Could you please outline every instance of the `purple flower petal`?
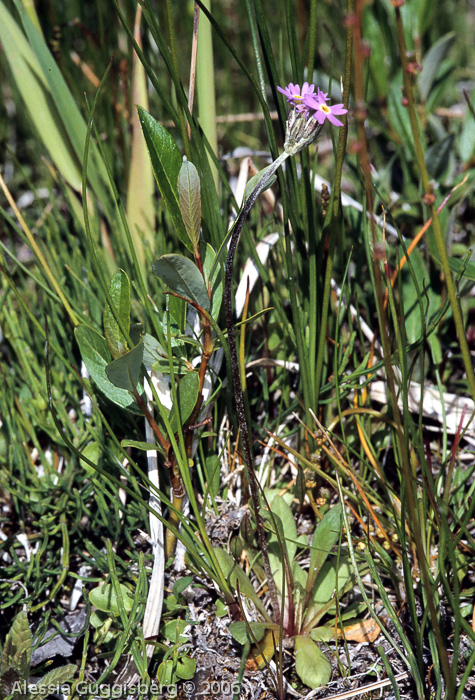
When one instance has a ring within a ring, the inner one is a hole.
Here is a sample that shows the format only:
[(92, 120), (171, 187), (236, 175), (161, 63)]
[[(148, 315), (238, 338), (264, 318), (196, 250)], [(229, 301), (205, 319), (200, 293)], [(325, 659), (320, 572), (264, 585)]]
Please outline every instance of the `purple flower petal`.
[(338, 126), (340, 127), (345, 125), (340, 121), (332, 114), (328, 114), (327, 117), (327, 118), (330, 122), (336, 126)]

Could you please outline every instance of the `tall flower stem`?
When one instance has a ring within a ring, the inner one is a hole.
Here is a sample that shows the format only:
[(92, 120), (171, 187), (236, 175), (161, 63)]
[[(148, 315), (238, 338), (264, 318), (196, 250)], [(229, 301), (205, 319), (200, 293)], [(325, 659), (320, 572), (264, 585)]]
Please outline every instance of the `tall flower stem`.
[(451, 272), (443, 234), (438, 216), (435, 197), (431, 197), (432, 191), (429, 175), (426, 167), (423, 147), (421, 141), (414, 100), (413, 89), (409, 72), (403, 23), (400, 8), (395, 7), (397, 33), (403, 76), (408, 111), (415, 150), (422, 181), (423, 188), (428, 200), (432, 219), (432, 224), (443, 273), (452, 311), (458, 339), (467, 377), (468, 384), (472, 398), (475, 400), (475, 376), (469, 349), (465, 333), (462, 314)]
[(257, 198), (267, 185), (273, 175), (290, 154), (284, 151), (267, 169), (258, 183), (245, 202), (234, 224), (229, 244), (225, 273), (224, 303), (232, 372), (236, 410), (240, 431), (243, 454), (248, 476), (250, 492), (256, 520), (258, 541), (262, 553), (264, 569), (267, 579), (271, 601), (276, 621), (280, 621), (280, 610), (276, 585), (270, 566), (264, 527), (260, 511), (260, 502), (259, 485), (254, 465), (249, 430), (247, 423), (236, 342), (232, 304), (232, 278), (234, 258), (244, 222)]
[[(326, 229), (329, 237), (328, 256), (325, 273), (325, 278), (323, 292), (323, 301), (321, 311), (321, 320), (315, 370), (314, 397), (315, 407), (318, 413), (318, 404), (323, 373), (323, 367), (326, 343), (327, 327), (331, 288), (331, 280), (333, 268), (333, 260), (340, 215), (340, 200), (342, 171), (348, 132), (348, 123), (345, 119), (344, 127), (340, 130), (337, 150), (336, 169), (333, 185), (330, 204), (330, 220)], [(348, 22), (346, 36), (346, 48), (343, 103), (348, 106), (351, 79), (353, 44), (353, 28)], [(354, 0), (348, 0), (347, 7), (347, 16), (354, 16)]]

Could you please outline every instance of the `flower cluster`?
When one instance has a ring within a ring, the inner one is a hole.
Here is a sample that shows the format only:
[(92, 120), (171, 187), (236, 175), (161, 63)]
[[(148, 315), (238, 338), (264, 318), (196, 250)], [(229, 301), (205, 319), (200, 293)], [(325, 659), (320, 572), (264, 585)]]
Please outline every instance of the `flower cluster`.
[(315, 85), (305, 82), (300, 90), (300, 85), (291, 83), (286, 88), (277, 87), (278, 90), (286, 96), (287, 102), (291, 104), (295, 109), (298, 112), (306, 118), (313, 117), (322, 126), (327, 119), (333, 124), (339, 127), (344, 125), (335, 115), (341, 115), (346, 114), (348, 110), (344, 108), (342, 103), (334, 105), (328, 105), (328, 93), (322, 92), (319, 87), (315, 92)]
[(337, 119), (335, 115), (342, 115), (348, 113), (342, 103), (332, 106), (328, 105), (328, 93), (324, 93), (318, 87), (316, 93), (314, 84), (305, 83), (301, 86), (291, 83), (285, 88), (277, 87), (278, 90), (286, 96), (287, 102), (291, 104), (293, 108), (289, 115), (286, 126), (286, 135), (283, 149), (290, 155), (294, 155), (312, 143), (319, 135), (327, 118), (334, 126), (343, 126), (342, 122)]

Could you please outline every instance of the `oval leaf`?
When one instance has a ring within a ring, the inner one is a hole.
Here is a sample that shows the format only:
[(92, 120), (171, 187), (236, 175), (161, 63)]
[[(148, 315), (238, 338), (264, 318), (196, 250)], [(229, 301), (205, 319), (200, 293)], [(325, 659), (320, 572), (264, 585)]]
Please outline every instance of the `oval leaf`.
[(110, 294), (114, 309), (112, 309), (106, 300), (104, 311), (103, 320), (105, 338), (111, 354), (114, 360), (120, 357), (126, 353), (128, 349), (127, 342), (122, 332), (117, 319), (119, 319), (126, 332), (129, 333), (130, 329), (130, 282), (126, 273), (122, 269), (118, 269), (112, 278), (110, 286)]
[(295, 669), (303, 683), (312, 689), (327, 685), (331, 677), (331, 665), (327, 658), (309, 636), (295, 636), (296, 660)]
[(235, 640), (242, 645), (249, 643), (252, 644), (256, 642), (260, 642), (264, 637), (267, 630), (272, 629), (277, 632), (280, 627), (276, 624), (272, 624), (264, 622), (254, 622), (239, 621), (229, 624), (229, 631)]
[[(91, 604), (103, 612), (114, 615), (119, 615), (119, 608), (117, 598), (112, 584), (107, 584), (105, 585), (96, 587), (90, 591), (89, 596)], [(131, 612), (133, 605), (133, 599), (128, 588), (122, 584), (119, 583), (123, 606), (126, 612)]]
[(153, 263), (152, 268), (155, 275), (162, 279), (173, 292), (195, 302), (206, 311), (209, 311), (210, 306), (210, 302), (203, 278), (198, 268), (193, 261), (181, 255), (173, 254), (168, 254), (160, 257)]
[(194, 165), (187, 161), (186, 157), (183, 157), (183, 162), (179, 174), (177, 184), (181, 213), (185, 227), (194, 249), (198, 246), (200, 240), (201, 218), (201, 207), (200, 180), (198, 171)]

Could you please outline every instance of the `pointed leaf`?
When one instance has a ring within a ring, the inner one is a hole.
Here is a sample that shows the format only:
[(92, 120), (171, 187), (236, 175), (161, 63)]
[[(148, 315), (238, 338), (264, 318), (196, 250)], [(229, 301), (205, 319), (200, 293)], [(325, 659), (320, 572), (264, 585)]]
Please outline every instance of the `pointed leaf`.
[(81, 186), (81, 176), (79, 162), (67, 141), (60, 125), (61, 121), (50, 94), (49, 89), (36, 56), (29, 45), (23, 33), (8, 11), (4, 3), (0, 3), (0, 39), (14, 79), (30, 117), (40, 138), (47, 147), (51, 157), (62, 176), (71, 186), (75, 191), (79, 191)]
[[(257, 186), (260, 181), (265, 174), (268, 169), (272, 167), (272, 163), (271, 165), (267, 166), (254, 175), (247, 183), (245, 189), (243, 200), (243, 205), (245, 202)], [(269, 180), (269, 181), (264, 188), (261, 193), (268, 189), (276, 182), (277, 176), (273, 175)]]
[(184, 155), (177, 182), (181, 213), (185, 227), (194, 249), (198, 246), (200, 240), (201, 218), (201, 205), (200, 182), (198, 171), (194, 165), (187, 160)]
[(133, 391), (137, 388), (138, 381), (140, 376), (143, 359), (143, 343), (141, 342), (130, 351), (107, 365), (105, 369), (107, 375), (112, 384), (118, 388)]
[(113, 359), (117, 359), (126, 353), (128, 349), (126, 339), (123, 334), (117, 320), (118, 317), (127, 333), (130, 331), (130, 282), (128, 276), (123, 270), (118, 269), (111, 280), (110, 289), (110, 294), (115, 310), (115, 314), (106, 300), (103, 319), (105, 338)]
[(190, 416), (194, 409), (198, 398), (199, 388), (199, 376), (197, 372), (191, 371), (181, 378), (178, 385), (177, 396), (179, 408), (178, 411), (174, 405), (171, 410), (169, 418), (173, 434), (178, 431), (179, 424), (184, 425)]
[(15, 618), (11, 627), (6, 637), (1, 666), (3, 673), (11, 670), (15, 671), (22, 680), (28, 680), (31, 657), (32, 639), (26, 611), (22, 610)]
[[(290, 508), (281, 496), (275, 496), (271, 502), (270, 507), (279, 532), (280, 542), (275, 532), (270, 536), (268, 544), (269, 561), (278, 589), (281, 590), (283, 583), (284, 560), (281, 547), (285, 547), (288, 562), (291, 567), (297, 547), (295, 541), (297, 538), (297, 531), (294, 517)], [(275, 529), (272, 519), (269, 514), (268, 521), (268, 527), (273, 530)]]
[(440, 38), (430, 49), (423, 58), (423, 68), (418, 77), (418, 86), (423, 100), (426, 102), (431, 90), (442, 62), (452, 46), (455, 40), (455, 33), (452, 32)]
[[(73, 664), (68, 664), (52, 670), (46, 674), (38, 681), (37, 686), (38, 690), (36, 691), (34, 685), (30, 692), (30, 697), (34, 697), (37, 700), (44, 700), (51, 695), (50, 687), (54, 687), (58, 688), (72, 679), (78, 667)], [(44, 686), (44, 692), (41, 691)]]
[(338, 539), (341, 533), (342, 521), (342, 509), (341, 504), (337, 504), (327, 512), (316, 528), (312, 539), (311, 552), (309, 571), (306, 590), (308, 591), (312, 590), (317, 575)]
[(251, 599), (261, 613), (266, 617), (268, 617), (264, 607), (251, 582), (244, 571), (240, 568), (231, 555), (221, 548), (216, 548), (214, 552), (224, 577), (226, 578), (232, 588), (235, 590), (238, 582), (240, 593)]
[[(19, 14), (31, 48), (34, 53), (35, 65), (31, 64), (35, 79), (47, 86), (47, 100), (52, 112), (56, 115), (58, 129), (63, 143), (58, 145), (63, 154), (72, 147), (80, 176), (83, 157), (86, 132), (86, 123), (56, 62), (44, 39), (26, 12), (24, 3), (19, 0), (15, 0), (15, 6)], [(102, 206), (108, 210), (110, 206), (109, 189), (107, 172), (103, 161), (95, 144), (91, 142), (88, 173), (88, 178)], [(43, 143), (49, 150), (50, 134), (37, 112), (37, 103), (32, 99), (32, 95), (27, 92), (25, 102), (29, 110), (33, 104), (30, 114), (32, 119), (39, 128)], [(50, 151), (55, 161), (59, 151)], [(81, 189), (81, 176), (78, 185), (75, 189)], [(16, 53), (13, 59), (16, 63)]]
[(195, 302), (206, 311), (209, 311), (210, 306), (210, 302), (203, 278), (198, 268), (194, 262), (182, 255), (170, 254), (162, 256), (155, 261), (152, 266), (153, 272), (168, 285), (171, 291)]
[(150, 450), (158, 451), (162, 453), (164, 452), (160, 445), (156, 444), (132, 440), (125, 440), (125, 439), (121, 441), (121, 446), (125, 448), (128, 447), (132, 447), (139, 450), (144, 451), (152, 451)]
[(161, 193), (164, 199), (171, 217), (178, 236), (185, 246), (192, 251), (193, 247), (186, 231), (181, 214), (177, 189), (177, 182), (182, 162), (181, 155), (173, 138), (146, 110), (139, 106), (138, 111), (143, 133), (147, 146), (154, 174)]
[(340, 556), (339, 561), (336, 556), (323, 564), (316, 579), (314, 589), (314, 600), (317, 610), (326, 606), (330, 601), (333, 606), (335, 593), (341, 593), (347, 585), (353, 582), (354, 576), (353, 569), (350, 559), (344, 556)]
[(327, 685), (331, 677), (331, 665), (327, 658), (310, 637), (300, 635), (295, 637), (296, 660), (295, 665), (295, 669), (303, 683), (312, 689), (321, 687)]
[(100, 390), (112, 401), (118, 405), (136, 413), (140, 412), (129, 392), (118, 388), (108, 379), (106, 372), (106, 367), (111, 361), (111, 356), (106, 341), (103, 336), (93, 329), (85, 325), (80, 325), (74, 331), (76, 340), (78, 343), (82, 358), (90, 376)]
[(218, 318), (223, 298), (223, 288), (224, 286), (221, 271), (218, 265), (215, 265), (216, 259), (216, 253), (210, 244), (202, 242), (200, 246), (200, 250), (203, 267), (203, 273), (206, 285), (211, 291), (211, 314), (214, 319)]
[(436, 180), (441, 180), (449, 165), (450, 157), (453, 151), (453, 146), (455, 138), (454, 134), (450, 134), (432, 145), (427, 151), (425, 155), (425, 162), (429, 175)]

